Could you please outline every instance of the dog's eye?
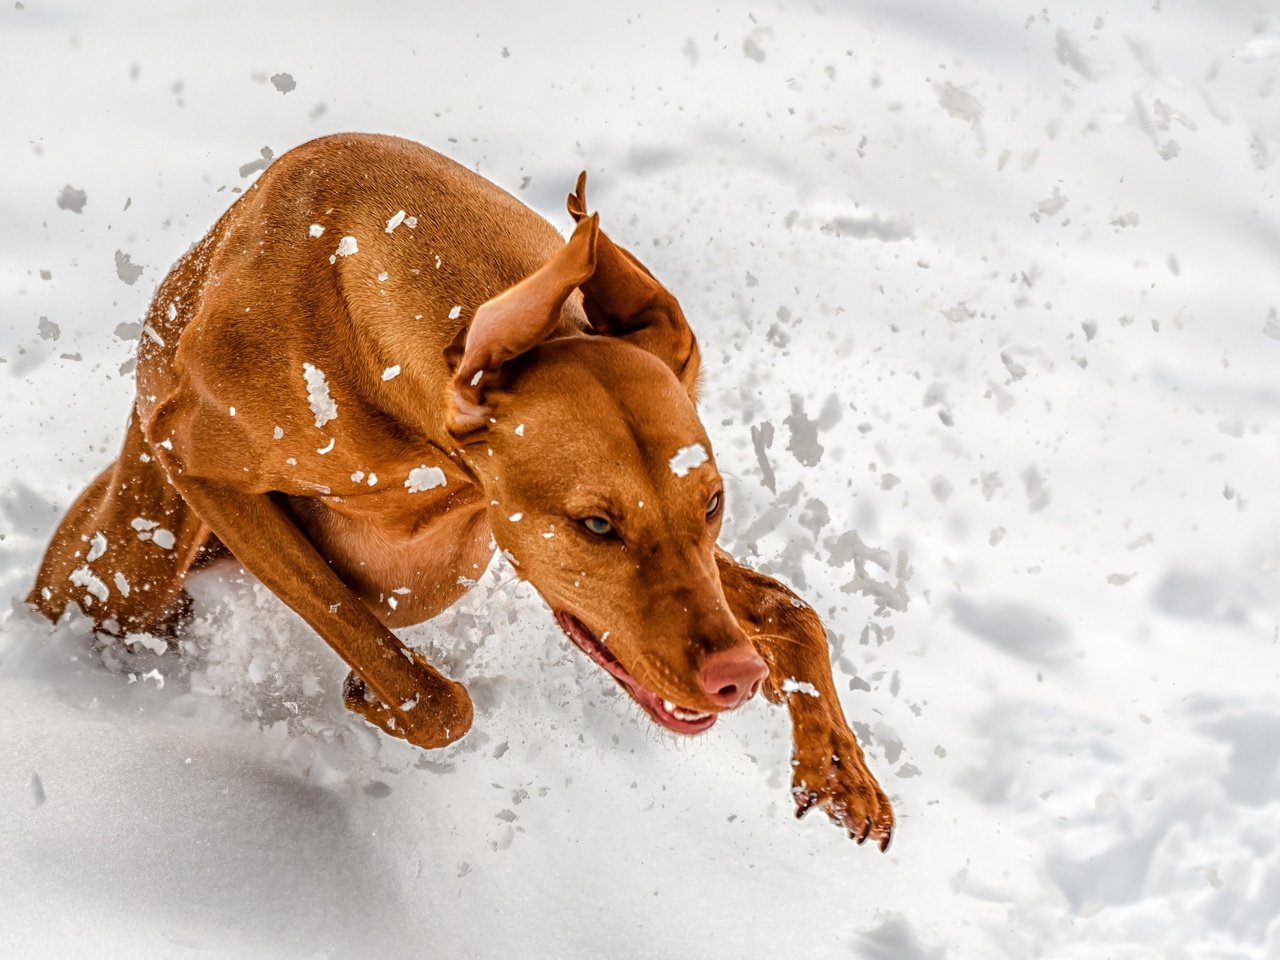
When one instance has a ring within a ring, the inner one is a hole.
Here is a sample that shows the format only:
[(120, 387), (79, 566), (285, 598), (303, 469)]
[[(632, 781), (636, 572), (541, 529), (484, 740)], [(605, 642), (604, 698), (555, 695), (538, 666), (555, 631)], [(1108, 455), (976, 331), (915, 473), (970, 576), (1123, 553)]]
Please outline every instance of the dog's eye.
[(706, 506), (706, 516), (709, 518), (713, 517), (719, 509), (721, 502), (721, 493), (716, 493), (711, 497)]
[(590, 532), (598, 536), (606, 536), (613, 532), (613, 526), (607, 519), (597, 516), (591, 516), (582, 520), (582, 524)]

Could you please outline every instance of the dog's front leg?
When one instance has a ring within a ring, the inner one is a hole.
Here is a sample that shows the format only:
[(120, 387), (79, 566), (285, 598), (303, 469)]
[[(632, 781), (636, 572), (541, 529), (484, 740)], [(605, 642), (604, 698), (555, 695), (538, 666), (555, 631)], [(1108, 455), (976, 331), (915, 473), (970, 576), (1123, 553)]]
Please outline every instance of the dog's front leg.
[(354, 671), (344, 690), (344, 704), (387, 733), (425, 748), (441, 747), (465, 735), (472, 722), (472, 705), (466, 688), (442, 675), (417, 653), (403, 646), (333, 571), (273, 494), (248, 494), (221, 483), (193, 478), (172, 470), (176, 488), (240, 563), (311, 625)]
[(815, 612), (783, 584), (736, 563), (727, 553), (717, 548), (717, 562), (724, 592), (730, 607), (770, 668), (763, 692), (772, 703), (786, 705), (791, 718), (794, 744), (792, 790), (798, 818), (817, 805), (861, 844), (869, 837), (877, 840), (882, 851), (889, 847), (895, 822), (890, 803), (866, 764), (862, 751), (845, 718), (834, 685), (825, 630)]

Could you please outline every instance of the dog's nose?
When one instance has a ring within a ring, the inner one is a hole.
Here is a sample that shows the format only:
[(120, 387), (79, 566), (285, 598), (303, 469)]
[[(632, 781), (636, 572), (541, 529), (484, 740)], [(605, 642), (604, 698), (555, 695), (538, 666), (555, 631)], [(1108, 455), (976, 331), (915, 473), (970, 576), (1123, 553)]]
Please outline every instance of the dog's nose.
[(707, 657), (698, 674), (698, 683), (703, 692), (719, 709), (728, 710), (740, 706), (757, 693), (768, 672), (766, 664), (754, 650), (740, 648), (715, 652)]

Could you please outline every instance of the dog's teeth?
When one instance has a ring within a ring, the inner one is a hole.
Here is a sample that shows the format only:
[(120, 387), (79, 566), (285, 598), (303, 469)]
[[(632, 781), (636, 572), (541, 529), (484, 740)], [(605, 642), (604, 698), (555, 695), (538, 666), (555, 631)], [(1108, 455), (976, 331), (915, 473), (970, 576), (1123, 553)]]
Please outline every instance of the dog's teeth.
[(697, 722), (705, 719), (711, 714), (705, 713), (700, 713), (693, 711), (677, 708), (671, 711), (676, 718), (687, 722)]
[(685, 709), (668, 700), (663, 700), (662, 705), (665, 711), (677, 719), (687, 722), (698, 722), (706, 719), (711, 715), (708, 713), (701, 713), (694, 711)]

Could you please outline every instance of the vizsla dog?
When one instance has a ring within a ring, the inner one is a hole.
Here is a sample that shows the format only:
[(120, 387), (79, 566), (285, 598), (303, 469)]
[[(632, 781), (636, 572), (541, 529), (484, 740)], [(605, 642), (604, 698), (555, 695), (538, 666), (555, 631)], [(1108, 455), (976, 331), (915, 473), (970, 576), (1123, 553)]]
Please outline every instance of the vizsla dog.
[(386, 733), (430, 749), (463, 737), (474, 719), (468, 692), (398, 640), (391, 630), (433, 617), (458, 599), (500, 548), (545, 600), (568, 638), (612, 676), (656, 723), (679, 734), (699, 734), (758, 692), (790, 709), (794, 737), (793, 790), (798, 816), (816, 804), (855, 839), (890, 844), (894, 815), (841, 711), (820, 619), (784, 585), (739, 565), (715, 544), (725, 508), (722, 481), (695, 406), (700, 352), (678, 302), (633, 256), (611, 242), (587, 208), (582, 176), (567, 204), (576, 225), (567, 243), (549, 223), (491, 183), (421, 145), (387, 136), (339, 135), (316, 140), (282, 155), (168, 274), (151, 304), (139, 346), (136, 401), (120, 456), (75, 502), (52, 539), (28, 602), (52, 620), (76, 603), (107, 635), (172, 632), (182, 625), (187, 573), (226, 550), (312, 626), (350, 667), (344, 705)]

